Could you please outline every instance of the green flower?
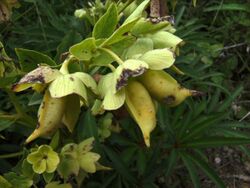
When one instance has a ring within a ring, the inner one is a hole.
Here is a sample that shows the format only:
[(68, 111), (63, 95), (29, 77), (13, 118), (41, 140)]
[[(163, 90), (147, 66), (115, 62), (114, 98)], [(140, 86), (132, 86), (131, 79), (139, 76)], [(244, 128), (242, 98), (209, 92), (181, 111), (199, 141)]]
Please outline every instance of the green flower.
[(68, 57), (63, 64), (60, 70), (50, 68), (49, 66), (41, 66), (27, 74), (17, 83), (13, 87), (12, 89), (17, 92), (22, 91), (31, 87), (35, 90), (39, 92), (43, 91), (46, 87), (48, 89), (52, 98), (60, 98), (65, 97), (66, 105), (65, 111), (63, 116), (62, 121), (66, 126), (70, 132), (72, 132), (77, 121), (80, 113), (81, 101), (86, 105), (88, 105), (88, 93), (90, 89), (94, 94), (98, 94), (96, 82), (89, 74), (82, 72), (69, 73), (68, 68), (68, 64), (72, 62), (71, 57)]
[[(126, 96), (125, 93), (125, 86), (129, 83), (129, 79), (133, 79), (133, 77), (137, 77), (143, 74), (148, 69), (156, 70), (160, 70), (171, 67), (175, 61), (175, 57), (173, 52), (168, 49), (157, 49), (151, 50), (146, 52), (142, 54), (133, 54), (133, 57), (138, 57), (135, 59), (129, 59), (125, 61), (114, 70), (113, 72), (103, 76), (98, 85), (98, 89), (100, 93), (101, 97), (103, 97), (103, 108), (106, 110), (115, 110), (119, 108), (124, 104)], [(140, 44), (138, 47), (142, 46)]]
[(27, 160), (31, 165), (32, 163), (32, 167), (35, 173), (41, 174), (45, 172), (50, 173), (54, 172), (56, 169), (58, 165), (60, 160), (58, 155), (50, 146), (46, 145), (42, 145), (35, 151), (28, 155)]
[(81, 169), (88, 173), (94, 173), (98, 170), (106, 170), (110, 169), (99, 164), (98, 161), (100, 159), (100, 155), (91, 151), (93, 147), (94, 138), (92, 137), (85, 140), (79, 144), (78, 145), (73, 143), (68, 144), (63, 147), (61, 152), (62, 158), (62, 160), (60, 164), (59, 163), (58, 171), (61, 176), (65, 178), (68, 177), (73, 174), (77, 176), (79, 172), (80, 168)]

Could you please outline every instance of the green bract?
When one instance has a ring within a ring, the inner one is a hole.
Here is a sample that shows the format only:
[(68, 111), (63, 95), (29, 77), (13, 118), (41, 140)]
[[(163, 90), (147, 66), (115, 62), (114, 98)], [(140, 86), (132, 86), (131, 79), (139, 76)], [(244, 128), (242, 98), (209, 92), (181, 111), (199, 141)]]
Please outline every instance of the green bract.
[(41, 174), (45, 172), (50, 173), (54, 172), (56, 169), (58, 165), (60, 160), (58, 155), (50, 146), (46, 145), (42, 145), (35, 151), (28, 155), (27, 160), (32, 166), (35, 173)]
[(61, 153), (62, 160), (60, 164), (59, 163), (58, 171), (62, 177), (68, 177), (73, 174), (78, 175), (80, 169), (81, 169), (88, 173), (95, 173), (97, 169), (98, 170), (101, 165), (96, 162), (100, 159), (100, 155), (91, 151), (93, 147), (92, 145), (94, 141), (93, 137), (90, 138), (85, 140), (79, 144), (78, 145), (73, 143), (65, 145), (62, 150)]

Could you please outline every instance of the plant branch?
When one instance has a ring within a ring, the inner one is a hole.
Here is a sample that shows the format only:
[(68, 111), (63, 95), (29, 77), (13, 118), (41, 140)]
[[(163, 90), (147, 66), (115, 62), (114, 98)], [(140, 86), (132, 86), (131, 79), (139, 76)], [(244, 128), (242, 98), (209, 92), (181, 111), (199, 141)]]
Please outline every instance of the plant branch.
[(123, 60), (116, 54), (111, 50), (110, 49), (99, 47), (101, 48), (97, 48), (100, 50), (106, 53), (112, 57), (117, 63), (121, 65), (122, 63), (123, 65)]
[(23, 151), (20, 151), (22, 152), (18, 152), (9, 154), (0, 155), (0, 159), (11, 158), (17, 157), (23, 155)]

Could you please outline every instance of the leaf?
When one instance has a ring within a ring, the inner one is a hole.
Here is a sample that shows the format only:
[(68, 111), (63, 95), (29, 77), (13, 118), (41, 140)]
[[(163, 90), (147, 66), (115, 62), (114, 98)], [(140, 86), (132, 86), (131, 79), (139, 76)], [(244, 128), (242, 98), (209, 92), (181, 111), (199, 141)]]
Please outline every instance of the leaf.
[(117, 153), (116, 153), (106, 146), (103, 146), (103, 148), (107, 156), (108, 156), (112, 163), (112, 165), (123, 178), (130, 182), (134, 182), (133, 183), (137, 182), (135, 178), (126, 166), (122, 160)]
[(126, 24), (135, 19), (141, 17), (142, 14), (145, 9), (148, 5), (150, 0), (144, 0), (134, 11), (124, 22), (124, 24)]
[(7, 120), (1, 119), (1, 113), (0, 115), (0, 132), (8, 128), (14, 123), (15, 123), (15, 120), (14, 120), (10, 121), (12, 120)]
[(216, 11), (221, 10), (236, 11), (242, 11), (249, 12), (250, 14), (250, 5), (249, 3), (243, 4), (231, 3), (229, 4), (225, 4), (219, 5), (208, 7), (204, 9), (204, 12)]
[(172, 172), (173, 174), (174, 168), (176, 165), (179, 155), (177, 150), (175, 149), (173, 149), (170, 154), (167, 160), (167, 165), (165, 169), (166, 173), (165, 171), (166, 178), (167, 177), (171, 176)]
[(90, 110), (86, 111), (87, 112), (82, 113), (79, 119), (77, 126), (75, 130), (75, 132), (78, 142), (81, 142), (83, 140), (93, 136), (97, 142), (98, 140), (98, 131), (95, 117), (92, 115)]
[(193, 155), (191, 155), (187, 153), (182, 152), (182, 155), (186, 158), (187, 158), (197, 165), (212, 181), (216, 184), (218, 188), (226, 188), (225, 184), (223, 182), (212, 168), (204, 161), (198, 157)]
[(116, 43), (122, 40), (127, 37), (126, 34), (131, 31), (132, 27), (136, 24), (139, 19), (140, 18), (136, 18), (125, 24), (125, 23), (118, 28), (112, 35), (101, 44), (101, 46), (108, 46)]
[[(212, 126), (217, 122), (224, 118), (227, 114), (223, 113), (224, 114), (220, 113), (219, 114), (208, 117), (206, 117), (204, 121), (200, 122), (197, 124), (190, 124), (188, 125), (192, 125), (193, 128), (190, 131), (186, 125), (186, 130), (187, 134), (181, 137), (182, 142), (186, 141), (190, 139), (192, 139), (196, 136), (201, 134), (202, 132), (206, 130), (211, 126)], [(184, 135), (184, 130), (182, 130), (182, 131)]]
[(74, 45), (69, 49), (70, 53), (80, 60), (87, 61), (89, 61), (94, 55), (93, 50), (96, 49), (95, 39), (93, 38), (88, 38), (79, 43)]
[(194, 186), (194, 188), (199, 188), (201, 187), (199, 177), (197, 173), (197, 170), (196, 170), (194, 165), (192, 161), (180, 152), (181, 158), (185, 165), (188, 171)]
[(145, 34), (150, 33), (156, 32), (167, 27), (167, 26), (171, 24), (167, 21), (162, 21), (158, 23), (152, 23), (150, 19), (147, 19), (143, 18), (139, 20), (132, 29), (131, 32), (133, 35), (138, 36)]
[(56, 64), (50, 57), (46, 55), (36, 51), (32, 50), (24, 49), (20, 48), (16, 48), (15, 50), (18, 57), (22, 72), (29, 72), (33, 70), (38, 67), (39, 64), (46, 64), (51, 66), (55, 66)]
[(118, 16), (116, 4), (112, 3), (114, 4), (111, 4), (106, 13), (99, 19), (95, 25), (93, 30), (93, 34), (92, 34), (95, 39), (104, 38), (108, 38), (113, 33), (118, 22)]
[(44, 187), (47, 188), (72, 188), (72, 187), (69, 183), (65, 184), (61, 184), (58, 182), (52, 182), (48, 184)]
[(140, 56), (145, 53), (151, 50), (153, 50), (153, 41), (151, 39), (147, 38), (138, 38), (133, 45), (130, 46), (126, 51), (125, 55), (125, 59), (134, 58), (136, 58), (136, 56)]
[(57, 170), (59, 174), (62, 178), (67, 179), (71, 176), (73, 175), (77, 176), (79, 172), (80, 169), (79, 162), (74, 158), (69, 155), (62, 155), (60, 158), (60, 162), (57, 168)]
[(30, 179), (22, 175), (19, 175), (13, 172), (8, 172), (10, 173), (4, 174), (4, 178), (9, 181), (12, 185), (12, 187), (25, 188), (29, 188), (33, 185), (33, 181)]
[(179, 145), (181, 146), (179, 147), (188, 148), (202, 148), (215, 147), (219, 147), (229, 145), (227, 146), (237, 145), (250, 144), (250, 139), (243, 138), (227, 137), (210, 137), (206, 138), (196, 139)]
[(5, 188), (12, 188), (12, 186), (4, 177), (0, 175), (0, 187)]
[(12, 76), (14, 77), (6, 77), (0, 78), (0, 88), (5, 88), (3, 87), (9, 86), (15, 82), (16, 80), (16, 76)]

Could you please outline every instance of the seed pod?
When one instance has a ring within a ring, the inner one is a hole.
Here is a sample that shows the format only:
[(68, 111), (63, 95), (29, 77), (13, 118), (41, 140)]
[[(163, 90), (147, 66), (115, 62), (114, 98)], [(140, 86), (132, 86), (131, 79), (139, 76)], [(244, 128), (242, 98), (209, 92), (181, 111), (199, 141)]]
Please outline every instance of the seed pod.
[(126, 106), (130, 114), (134, 119), (136, 121), (142, 132), (145, 144), (149, 147), (150, 145), (150, 133), (152, 132), (156, 125), (156, 113), (154, 104), (148, 92), (140, 82), (136, 81), (130, 81), (129, 84), (128, 84), (125, 89), (126, 97), (125, 103), (126, 101)]
[(160, 102), (162, 102), (170, 106), (175, 106), (179, 104), (184, 101), (187, 97), (200, 95), (203, 93), (194, 90), (190, 90), (182, 87), (180, 85), (172, 76), (165, 72), (161, 70), (157, 71), (153, 70), (148, 70), (148, 71), (143, 74), (143, 75), (139, 77), (140, 82), (142, 83), (149, 92), (151, 96)]
[(41, 136), (48, 136), (52, 134), (59, 126), (62, 120), (65, 110), (66, 105), (65, 104), (66, 102), (64, 97), (60, 98), (52, 98), (50, 94), (49, 90), (46, 90), (44, 97), (39, 109), (38, 114), (38, 122), (37, 127), (31, 135), (26, 139), (25, 143), (28, 143)]

